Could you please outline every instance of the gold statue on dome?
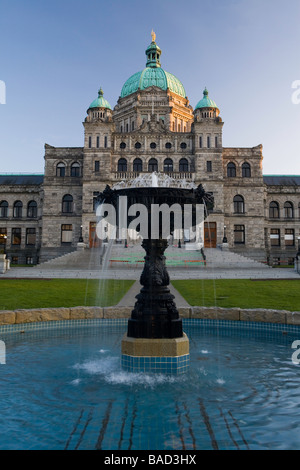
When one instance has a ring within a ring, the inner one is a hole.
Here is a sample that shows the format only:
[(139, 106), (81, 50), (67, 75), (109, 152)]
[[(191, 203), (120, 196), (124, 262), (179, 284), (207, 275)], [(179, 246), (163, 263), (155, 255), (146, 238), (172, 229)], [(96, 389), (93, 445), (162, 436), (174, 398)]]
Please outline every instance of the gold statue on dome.
[(153, 28), (151, 33), (152, 41), (153, 42), (155, 42), (156, 36), (155, 31), (154, 33)]

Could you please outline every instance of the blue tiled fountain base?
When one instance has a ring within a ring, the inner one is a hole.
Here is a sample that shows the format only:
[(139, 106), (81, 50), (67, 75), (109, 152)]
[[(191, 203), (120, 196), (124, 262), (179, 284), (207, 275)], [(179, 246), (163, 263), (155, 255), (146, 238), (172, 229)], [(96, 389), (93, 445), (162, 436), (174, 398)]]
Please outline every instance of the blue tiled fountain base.
[(173, 374), (178, 375), (184, 373), (188, 370), (190, 361), (190, 355), (188, 354), (180, 356), (170, 357), (153, 357), (149, 356), (143, 357), (131, 356), (122, 354), (121, 359), (121, 363), (123, 370), (130, 372), (141, 372), (164, 373)]

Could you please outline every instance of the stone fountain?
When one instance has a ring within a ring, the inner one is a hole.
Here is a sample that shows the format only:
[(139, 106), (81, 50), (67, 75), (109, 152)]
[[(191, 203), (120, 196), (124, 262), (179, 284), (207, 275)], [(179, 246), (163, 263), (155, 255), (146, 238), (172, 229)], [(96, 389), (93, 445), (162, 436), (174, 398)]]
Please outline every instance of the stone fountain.
[[(186, 218), (183, 211), (188, 207), (191, 212), (190, 223), (191, 227), (197, 223), (197, 208), (206, 206), (210, 210), (213, 205), (213, 197), (204, 191), (202, 185), (197, 186), (182, 180), (175, 180), (166, 175), (153, 173), (145, 175), (129, 182), (120, 182), (111, 189), (108, 185), (98, 197), (99, 204), (104, 202), (113, 206), (120, 218), (124, 216), (124, 208), (120, 211), (120, 202), (125, 196), (128, 209), (132, 207), (144, 207), (147, 214), (146, 231), (144, 226), (142, 246), (146, 253), (144, 267), (140, 278), (141, 290), (136, 297), (136, 303), (129, 319), (127, 332), (122, 341), (122, 367), (129, 371), (144, 371), (182, 373), (189, 367), (189, 341), (182, 327), (182, 322), (169, 287), (170, 279), (166, 267), (164, 252), (168, 245), (167, 236), (178, 228), (178, 220), (186, 228)], [(170, 222), (166, 232), (162, 218), (158, 216), (157, 210), (167, 204), (169, 208)], [(154, 219), (158, 224), (153, 237)], [(128, 224), (132, 218), (128, 214), (127, 220)], [(203, 216), (200, 222), (205, 221)], [(205, 214), (203, 209), (200, 214)]]

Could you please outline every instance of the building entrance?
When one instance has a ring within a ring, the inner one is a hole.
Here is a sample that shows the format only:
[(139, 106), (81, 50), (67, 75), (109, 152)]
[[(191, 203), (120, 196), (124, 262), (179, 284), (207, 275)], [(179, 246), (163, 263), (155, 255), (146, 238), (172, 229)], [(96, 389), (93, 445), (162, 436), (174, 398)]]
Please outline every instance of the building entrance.
[(204, 248), (216, 248), (217, 240), (217, 224), (212, 222), (205, 222), (204, 225)]
[(101, 245), (100, 240), (97, 236), (96, 231), (96, 227), (97, 223), (95, 222), (90, 222), (89, 231), (89, 247), (92, 248), (97, 248)]

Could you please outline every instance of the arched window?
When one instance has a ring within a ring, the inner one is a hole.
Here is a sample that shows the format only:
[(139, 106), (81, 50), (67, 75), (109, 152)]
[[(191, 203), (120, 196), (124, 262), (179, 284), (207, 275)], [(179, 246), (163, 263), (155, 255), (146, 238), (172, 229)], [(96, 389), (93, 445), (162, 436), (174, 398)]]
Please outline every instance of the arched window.
[(126, 143), (125, 142), (121, 142), (120, 145), (120, 149), (125, 149), (126, 147)]
[(60, 177), (64, 177), (65, 175), (65, 164), (61, 162), (57, 164), (56, 169), (56, 176)]
[(235, 196), (233, 200), (234, 204), (234, 213), (241, 214), (243, 214), (245, 211), (244, 199), (242, 196), (238, 195), (236, 196)]
[(124, 158), (122, 158), (118, 160), (118, 170), (116, 171), (121, 172), (126, 172), (127, 170), (127, 160)]
[(269, 209), (269, 218), (271, 218), (276, 219), (280, 217), (279, 206), (279, 205), (276, 201), (272, 201), (270, 204)]
[(143, 164), (141, 159), (140, 158), (136, 158), (133, 162), (133, 171), (136, 172), (142, 172), (143, 170)]
[(179, 171), (182, 172), (188, 172), (189, 170), (189, 164), (187, 159), (183, 158), (181, 160), (180, 158), (179, 165)]
[(135, 144), (135, 148), (138, 149), (142, 148), (141, 147), (141, 143), (140, 142), (136, 142)]
[(227, 168), (227, 177), (236, 177), (236, 166), (233, 162), (229, 162), (231, 163), (228, 163)]
[(78, 162), (76, 162), (71, 165), (71, 177), (80, 177), (80, 166)]
[(62, 212), (65, 213), (72, 213), (73, 211), (73, 199), (72, 195), (68, 194), (64, 196), (63, 195), (62, 202)]
[(23, 205), (21, 201), (17, 201), (14, 203), (13, 212), (13, 217), (16, 218), (21, 218), (22, 216), (22, 211)]
[(284, 217), (287, 218), (292, 219), (294, 216), (294, 208), (292, 203), (288, 201), (284, 204)]
[(149, 160), (148, 167), (148, 171), (151, 172), (157, 172), (158, 170), (158, 163), (156, 159), (152, 158)]
[(251, 176), (251, 167), (249, 163), (244, 163), (242, 166), (242, 177), (245, 178), (250, 178)]
[(164, 160), (164, 172), (173, 172), (173, 163), (172, 159), (168, 158)]
[(0, 206), (0, 218), (7, 218), (8, 216), (8, 202), (4, 200), (5, 201), (1, 201)]
[(36, 218), (37, 216), (37, 205), (36, 201), (31, 201), (28, 203), (27, 210), (27, 217), (30, 218)]

